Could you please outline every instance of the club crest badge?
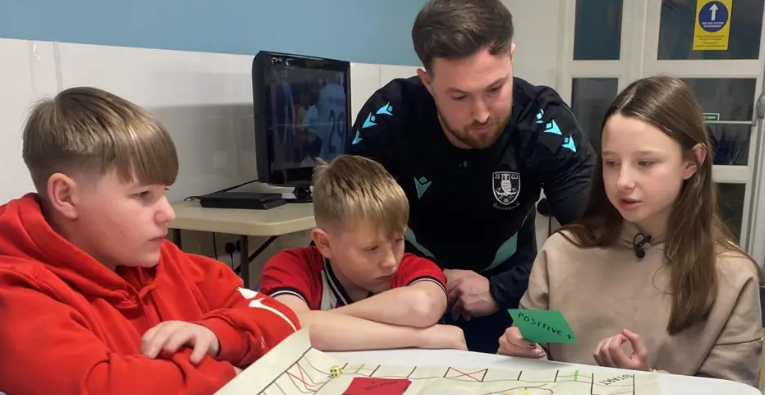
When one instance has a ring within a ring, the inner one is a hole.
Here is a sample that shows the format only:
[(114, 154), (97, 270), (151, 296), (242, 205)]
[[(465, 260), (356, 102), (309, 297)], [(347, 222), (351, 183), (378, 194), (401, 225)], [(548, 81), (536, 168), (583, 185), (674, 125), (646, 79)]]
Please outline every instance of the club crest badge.
[(515, 202), (519, 195), (520, 191), (520, 175), (518, 172), (498, 171), (493, 173), (493, 194), (498, 203), (502, 205), (507, 206)]

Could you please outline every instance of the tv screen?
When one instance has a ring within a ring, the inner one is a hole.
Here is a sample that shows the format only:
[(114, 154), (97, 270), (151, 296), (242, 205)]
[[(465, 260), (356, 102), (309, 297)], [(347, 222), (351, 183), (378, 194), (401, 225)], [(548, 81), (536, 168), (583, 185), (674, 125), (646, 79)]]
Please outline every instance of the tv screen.
[(291, 67), (284, 64), (268, 64), (265, 69), (264, 82), (266, 96), (265, 125), (270, 135), (272, 156), (270, 160), (271, 172), (308, 167), (313, 167), (317, 157), (328, 161), (343, 153), (349, 122), (344, 71), (302, 67)]

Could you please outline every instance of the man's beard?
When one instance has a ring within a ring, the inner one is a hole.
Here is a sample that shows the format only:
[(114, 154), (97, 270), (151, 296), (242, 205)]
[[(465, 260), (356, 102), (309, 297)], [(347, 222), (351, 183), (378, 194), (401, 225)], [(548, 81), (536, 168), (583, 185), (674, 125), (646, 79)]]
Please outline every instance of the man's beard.
[[(456, 140), (468, 147), (474, 149), (481, 149), (489, 147), (495, 143), (504, 132), (510, 117), (510, 113), (503, 119), (492, 117), (487, 122), (482, 124), (474, 123), (460, 129), (455, 128), (450, 125), (439, 109), (438, 115), (445, 133), (449, 134)], [(470, 133), (471, 129), (486, 127), (491, 124), (492, 132), (483, 132), (477, 135)]]

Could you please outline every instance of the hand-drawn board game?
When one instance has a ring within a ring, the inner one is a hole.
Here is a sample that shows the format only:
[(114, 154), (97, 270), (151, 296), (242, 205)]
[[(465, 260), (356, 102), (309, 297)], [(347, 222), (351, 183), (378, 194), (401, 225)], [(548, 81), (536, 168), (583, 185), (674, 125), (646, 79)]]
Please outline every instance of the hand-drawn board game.
[(496, 368), (469, 368), (434, 366), (419, 366), (413, 367), (342, 362), (311, 347), (307, 328), (303, 329), (285, 340), (221, 389), (216, 395), (472, 395), (660, 395), (657, 373), (634, 374), (592, 373), (575, 370), (525, 370), (521, 371)]

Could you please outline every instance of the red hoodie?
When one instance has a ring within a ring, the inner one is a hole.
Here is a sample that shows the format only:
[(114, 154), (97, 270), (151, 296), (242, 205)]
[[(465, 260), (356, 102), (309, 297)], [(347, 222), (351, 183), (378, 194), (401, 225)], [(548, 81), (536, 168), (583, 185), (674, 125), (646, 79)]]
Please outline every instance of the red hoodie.
[[(184, 253), (169, 241), (162, 244), (160, 263), (153, 269), (119, 267), (116, 274), (55, 233), (43, 217), (36, 195), (31, 194), (0, 207), (0, 392), (35, 395), (124, 394), (212, 394), (235, 376), (233, 366), (246, 367), (299, 328), (298, 319), (290, 309), (266, 295), (242, 289), (242, 280), (225, 264), (211, 259)], [(189, 361), (191, 350), (186, 347), (174, 355), (151, 359), (142, 355), (140, 350), (141, 336), (157, 324), (169, 320), (180, 320), (200, 324), (212, 330), (219, 339), (220, 349), (217, 359), (207, 356), (196, 366)]]

